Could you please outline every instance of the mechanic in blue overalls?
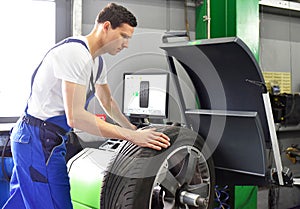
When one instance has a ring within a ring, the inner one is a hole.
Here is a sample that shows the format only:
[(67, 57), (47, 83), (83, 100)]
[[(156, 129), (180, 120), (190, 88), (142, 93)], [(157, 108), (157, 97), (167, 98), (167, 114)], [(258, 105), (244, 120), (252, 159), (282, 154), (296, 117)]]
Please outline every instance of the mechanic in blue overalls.
[[(86, 36), (69, 38), (56, 45), (46, 55), (33, 75), (31, 94), (28, 101), (24, 116), (20, 118), (13, 130), (11, 135), (14, 164), (11, 186), (10, 197), (2, 209), (71, 209), (70, 186), (65, 159), (66, 149), (65, 145), (66, 135), (72, 128), (80, 129), (91, 134), (112, 138), (117, 138), (130, 141), (140, 146), (152, 148), (158, 150), (169, 147), (169, 137), (153, 129), (139, 130), (127, 120), (112, 97), (106, 78), (106, 67), (100, 55), (107, 53), (114, 55), (128, 47), (128, 41), (131, 37), (137, 24), (135, 16), (121, 5), (110, 3), (98, 15), (93, 30)], [(95, 95), (111, 118), (115, 120), (119, 125), (110, 124), (100, 119), (85, 109), (86, 93), (92, 81)], [(102, 74), (97, 78), (97, 72), (100, 68)]]

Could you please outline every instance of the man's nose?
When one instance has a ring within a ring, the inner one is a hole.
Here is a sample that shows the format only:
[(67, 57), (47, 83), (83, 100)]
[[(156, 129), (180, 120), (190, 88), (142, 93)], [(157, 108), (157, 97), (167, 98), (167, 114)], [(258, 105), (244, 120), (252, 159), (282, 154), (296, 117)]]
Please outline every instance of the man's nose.
[(124, 39), (122, 46), (124, 48), (128, 48), (129, 39), (128, 41), (128, 39)]

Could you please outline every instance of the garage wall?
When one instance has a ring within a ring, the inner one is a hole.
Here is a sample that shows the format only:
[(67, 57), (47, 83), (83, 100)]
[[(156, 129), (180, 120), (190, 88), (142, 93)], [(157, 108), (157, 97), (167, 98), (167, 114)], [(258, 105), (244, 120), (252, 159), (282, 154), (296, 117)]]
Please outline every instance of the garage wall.
[(72, 33), (72, 27), (71, 14), (72, 16), (71, 10), (72, 0), (57, 0), (55, 1), (56, 5), (56, 42), (58, 42), (65, 38), (70, 36)]
[[(164, 30), (185, 30), (184, 13), (184, 1), (182, 0), (173, 1), (159, 0), (153, 0), (149, 1), (145, 0), (129, 0), (125, 1), (117, 0), (113, 1), (120, 4), (126, 7), (131, 11), (132, 11), (137, 18), (139, 28), (155, 29)], [(83, 0), (83, 14), (82, 18), (83, 24), (83, 33), (88, 29), (89, 25), (94, 23), (95, 19), (95, 15), (97, 15), (99, 11), (111, 1), (99, 0)], [(195, 19), (194, 8), (189, 7), (188, 11), (190, 26), (192, 31), (194, 31)]]
[[(290, 72), (292, 76), (292, 92), (300, 92), (300, 59), (297, 58), (300, 51), (300, 12), (293, 12), (281, 9), (272, 9), (260, 6), (260, 65), (262, 70), (266, 72)], [(164, 52), (159, 50), (160, 40), (164, 32), (168, 30), (185, 30), (183, 1), (179, 0), (175, 1), (157, 0), (148, 1), (146, 0), (134, 0), (120, 1), (114, 1), (123, 5), (129, 8), (136, 16), (138, 20), (138, 26), (134, 36), (130, 43), (130, 47), (121, 57), (136, 51), (146, 49), (147, 53), (151, 52), (155, 54), (149, 59), (153, 63), (158, 63), (153, 66), (161, 69), (168, 68), (163, 58)], [(72, 0), (60, 0), (56, 1), (57, 7), (57, 15), (56, 40), (58, 41), (72, 34), (71, 23), (71, 10)], [(82, 33), (87, 34), (92, 28), (96, 16), (100, 9), (106, 5), (110, 1), (96, 0), (83, 0)], [(119, 72), (119, 75), (112, 73), (111, 83), (114, 87), (114, 83), (118, 84), (119, 79), (113, 80), (121, 75), (123, 71), (134, 70), (146, 68), (147, 61), (142, 62), (137, 62), (132, 66), (125, 66), (119, 67), (124, 70)], [(194, 8), (188, 7), (188, 18), (191, 31), (195, 30), (195, 19)], [(109, 63), (116, 63), (120, 57), (116, 57), (110, 58), (106, 58), (109, 66), (113, 66)], [(120, 96), (117, 92), (115, 97), (120, 101)], [(154, 57), (160, 57), (160, 61), (153, 60)], [(170, 108), (170, 109), (176, 112), (177, 108)], [(193, 107), (193, 103), (186, 105)], [(186, 101), (194, 101), (191, 98)], [(192, 40), (194, 34), (192, 33)]]
[(300, 51), (300, 12), (294, 12), (282, 9), (271, 10), (267, 8), (261, 8), (260, 15), (260, 65), (262, 70), (268, 72), (270, 71), (275, 72), (291, 72), (292, 92), (300, 92), (300, 61), (299, 57)]
[[(122, 78), (124, 72), (156, 72), (169, 71), (169, 67), (166, 59), (165, 52), (159, 48), (162, 43), (162, 37), (166, 31), (185, 31), (184, 10), (184, 1), (173, 1), (155, 0), (150, 1), (142, 0), (130, 0), (126, 1), (114, 1), (129, 9), (137, 18), (138, 24), (133, 37), (129, 43), (129, 48), (114, 56), (108, 55), (103, 55), (108, 68), (108, 80), (114, 97), (121, 106), (122, 102)], [(96, 16), (100, 10), (111, 1), (89, 0), (83, 1), (82, 20), (82, 34), (85, 35), (89, 33), (94, 24)], [(171, 75), (170, 83), (169, 116), (168, 121), (176, 121), (185, 122), (183, 117), (181, 108), (178, 99), (178, 94)], [(184, 94), (187, 102), (187, 106), (191, 108), (195, 108), (195, 98), (193, 88), (186, 77), (185, 72), (179, 72), (181, 82), (185, 85)], [(191, 33), (191, 38), (194, 39), (195, 12), (193, 7), (188, 7), (188, 15)], [(96, 113), (103, 112), (96, 102), (92, 101), (89, 110)]]

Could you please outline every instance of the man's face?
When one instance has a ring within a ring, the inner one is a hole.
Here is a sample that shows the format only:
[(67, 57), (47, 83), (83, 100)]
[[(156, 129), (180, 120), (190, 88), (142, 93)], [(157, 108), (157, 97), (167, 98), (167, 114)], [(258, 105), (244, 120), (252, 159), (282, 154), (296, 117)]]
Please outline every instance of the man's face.
[(114, 29), (113, 30), (111, 26), (110, 29), (109, 29), (107, 38), (108, 42), (106, 45), (107, 49), (106, 48), (108, 54), (114, 55), (121, 51), (124, 48), (128, 48), (128, 43), (130, 38), (131, 38), (134, 31), (134, 28), (131, 26), (127, 24), (122, 24), (121, 26)]

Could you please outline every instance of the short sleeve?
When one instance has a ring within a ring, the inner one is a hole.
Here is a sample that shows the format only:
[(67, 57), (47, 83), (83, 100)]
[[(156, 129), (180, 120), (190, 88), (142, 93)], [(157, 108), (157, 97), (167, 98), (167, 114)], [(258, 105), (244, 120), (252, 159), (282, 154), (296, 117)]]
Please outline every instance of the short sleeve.
[(92, 66), (92, 61), (91, 57), (89, 53), (83, 45), (76, 43), (69, 43), (65, 45), (57, 48), (57, 50), (53, 50), (53, 62), (54, 76), (59, 79), (68, 81), (83, 85), (86, 85), (89, 79)]

